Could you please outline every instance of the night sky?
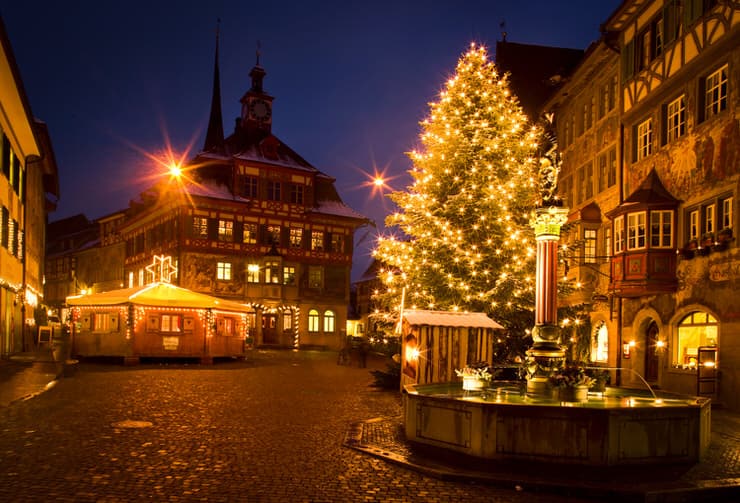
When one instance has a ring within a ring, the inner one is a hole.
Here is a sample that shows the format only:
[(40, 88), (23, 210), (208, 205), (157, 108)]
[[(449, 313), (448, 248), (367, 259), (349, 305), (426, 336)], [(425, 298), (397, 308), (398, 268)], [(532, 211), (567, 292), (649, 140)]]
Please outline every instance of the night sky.
[[(216, 25), (220, 17), (220, 57), (222, 105), (225, 133), (229, 135), (240, 112), (239, 98), (247, 91), (258, 39), (261, 45), (261, 64), (266, 69), (265, 90), (274, 97), (273, 133), (317, 168), (337, 179), (336, 186), (345, 203), (381, 224), (391, 205), (366, 184), (374, 171), (384, 171), (393, 189), (403, 188), (410, 163), (404, 153), (416, 147), (419, 123), (471, 41), (488, 45), (492, 56), (503, 29), (511, 42), (584, 49), (599, 37), (599, 27), (619, 5), (621, 0), (466, 0), (270, 1), (218, 0), (186, 2), (165, 0), (115, 2), (99, 1), (36, 1), (0, 0), (0, 7), (34, 116), (48, 123), (58, 165), (61, 189), (58, 209), (49, 216), (52, 221), (80, 213), (94, 219), (124, 208), (161, 168), (143, 153), (162, 153), (169, 144), (178, 154), (190, 147), (191, 156), (202, 149), (211, 101)], [(367, 264), (369, 236), (355, 256), (354, 278)], [(358, 230), (358, 240), (368, 231)]]

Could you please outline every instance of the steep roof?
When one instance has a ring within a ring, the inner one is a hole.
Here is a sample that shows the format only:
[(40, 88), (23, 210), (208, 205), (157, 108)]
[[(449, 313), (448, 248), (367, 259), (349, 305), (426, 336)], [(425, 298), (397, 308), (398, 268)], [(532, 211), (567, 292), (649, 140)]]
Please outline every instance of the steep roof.
[(553, 47), (509, 42), (505, 40), (496, 42), (496, 66), (502, 72), (510, 72), (510, 86), (530, 120), (536, 120), (546, 100), (564, 78), (570, 74), (584, 55), (584, 51), (579, 49)]

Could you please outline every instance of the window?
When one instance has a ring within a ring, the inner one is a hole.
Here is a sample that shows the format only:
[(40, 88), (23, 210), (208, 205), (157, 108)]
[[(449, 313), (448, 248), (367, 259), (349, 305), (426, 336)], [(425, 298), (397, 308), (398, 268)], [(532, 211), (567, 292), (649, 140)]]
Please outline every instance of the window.
[(324, 323), (323, 326), (324, 332), (333, 333), (335, 330), (335, 313), (330, 310), (325, 310), (323, 318)]
[(218, 240), (220, 241), (229, 242), (233, 241), (233, 221), (229, 220), (224, 220), (220, 219), (218, 229)]
[(258, 198), (258, 178), (255, 176), (244, 176), (242, 179), (242, 196), (246, 198), (254, 199)]
[(704, 207), (704, 232), (708, 234), (715, 232), (715, 224), (716, 220), (715, 215), (715, 208), (716, 208), (714, 204), (711, 204)]
[(612, 253), (612, 230), (610, 226), (606, 226), (603, 228), (604, 242), (604, 254), (607, 258), (611, 257)]
[(689, 213), (689, 239), (691, 240), (699, 238), (700, 231), (699, 222), (699, 210), (694, 210)]
[(718, 346), (718, 325), (717, 321), (711, 314), (700, 311), (690, 313), (678, 323), (677, 340), (673, 354), (673, 363), (674, 367), (687, 369), (695, 369), (698, 362), (698, 348), (704, 346)]
[(293, 326), (293, 315), (292, 311), (284, 311), (283, 314), (283, 329), (284, 331), (291, 330)]
[(674, 141), (685, 134), (686, 121), (685, 102), (684, 96), (683, 95), (668, 104), (666, 108), (666, 141), (670, 142)]
[(617, 167), (617, 155), (616, 148), (612, 148), (608, 154), (607, 181), (608, 179), (607, 186), (612, 187), (616, 185)]
[(259, 274), (260, 268), (258, 264), (251, 263), (247, 265), (247, 282), (252, 283), (260, 283), (260, 276)]
[(280, 284), (280, 263), (276, 261), (267, 261), (264, 266), (265, 276), (265, 282), (267, 283)]
[(277, 181), (271, 181), (273, 180), (267, 182), (267, 199), (271, 201), (281, 201), (281, 182)]
[(607, 168), (608, 164), (607, 157), (607, 153), (605, 152), (598, 156), (597, 160), (598, 168), (598, 180), (597, 180), (599, 193), (606, 189), (607, 185)]
[(144, 284), (144, 269), (139, 269), (138, 274), (138, 286), (143, 286)]
[(311, 309), (308, 314), (308, 331), (314, 333), (319, 331), (319, 312), (315, 309)]
[(596, 263), (596, 251), (597, 231), (594, 229), (584, 229), (584, 263)]
[(652, 211), (650, 215), (651, 225), (650, 230), (651, 248), (671, 248), (673, 240), (672, 238), (673, 230), (673, 211), (669, 210), (660, 210), (658, 211)]
[(614, 221), (614, 253), (621, 253), (624, 249), (625, 240), (624, 229), (624, 217), (619, 215)]
[(311, 250), (318, 251), (323, 251), (324, 239), (324, 233), (321, 231), (311, 231)]
[(651, 56), (653, 59), (659, 56), (663, 53), (664, 41), (664, 35), (663, 31), (664, 27), (663, 18), (658, 15), (651, 23), (650, 29), (652, 34), (651, 43)]
[(729, 198), (722, 199), (720, 203), (721, 207), (720, 226), (720, 230), (725, 229), (729, 229), (733, 228), (733, 215), (734, 197), (727, 197)]
[(303, 229), (291, 227), (289, 231), (289, 243), (291, 248), (301, 248), (302, 244)]
[(111, 316), (107, 313), (93, 313), (93, 331), (109, 331), (111, 327)]
[(323, 279), (322, 268), (319, 266), (309, 266), (308, 274), (309, 288), (316, 289), (321, 289), (323, 286)]
[(181, 317), (178, 315), (166, 314), (162, 314), (160, 320), (160, 332), (176, 332), (178, 333), (182, 331), (181, 326), (182, 328)]
[(227, 262), (217, 262), (217, 279), (219, 280), (230, 281), (232, 278), (232, 264)]
[(636, 160), (638, 161), (652, 154), (652, 119), (648, 119), (637, 125), (636, 142)]
[(585, 199), (589, 199), (593, 197), (593, 162), (588, 162), (585, 167), (585, 186), (584, 191), (585, 195)]
[(592, 340), (591, 355), (591, 362), (608, 362), (608, 329), (605, 323), (601, 322), (598, 326), (595, 332)]
[(274, 244), (279, 245), (280, 243), (281, 226), (277, 225), (268, 225), (266, 229), (267, 229), (267, 244)]
[(129, 288), (133, 288), (134, 286), (134, 272), (132, 271), (130, 271), (128, 275), (128, 286)]
[(331, 251), (335, 253), (344, 253), (344, 235), (333, 233), (331, 235)]
[(577, 172), (577, 183), (575, 189), (575, 203), (579, 204), (583, 201), (584, 195), (585, 177), (586, 179), (585, 171), (585, 167), (581, 165)]
[(646, 244), (646, 216), (645, 212), (640, 212), (638, 213), (631, 213), (627, 215), (627, 249), (632, 250), (645, 248)]
[(290, 194), (290, 202), (294, 204), (304, 204), (304, 185), (292, 184)]
[(193, 233), (194, 237), (199, 238), (208, 238), (208, 219), (203, 217), (193, 217)]
[(703, 83), (703, 115), (702, 120), (709, 119), (723, 111), (727, 108), (728, 90), (728, 65), (724, 66), (706, 77)]
[(257, 239), (258, 230), (257, 224), (245, 223), (243, 226), (243, 243), (248, 244), (257, 244)]
[(296, 271), (295, 267), (291, 266), (284, 266), (283, 269), (283, 284), (292, 286), (295, 285), (295, 277)]
[(217, 332), (221, 335), (230, 336), (234, 335), (235, 331), (235, 319), (228, 317), (224, 317), (219, 319), (218, 328)]

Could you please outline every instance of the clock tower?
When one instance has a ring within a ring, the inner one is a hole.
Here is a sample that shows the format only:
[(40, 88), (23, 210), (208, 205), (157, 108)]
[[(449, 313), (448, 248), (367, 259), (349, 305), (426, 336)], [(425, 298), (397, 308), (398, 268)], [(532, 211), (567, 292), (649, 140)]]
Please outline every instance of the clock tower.
[(252, 84), (250, 89), (241, 99), (242, 107), (242, 111), (241, 115), (242, 125), (248, 129), (260, 129), (269, 133), (271, 131), (272, 113), (272, 105), (273, 97), (265, 93), (263, 87), (263, 80), (266, 74), (265, 70), (260, 65), (258, 51), (256, 64), (251, 70), (249, 74)]

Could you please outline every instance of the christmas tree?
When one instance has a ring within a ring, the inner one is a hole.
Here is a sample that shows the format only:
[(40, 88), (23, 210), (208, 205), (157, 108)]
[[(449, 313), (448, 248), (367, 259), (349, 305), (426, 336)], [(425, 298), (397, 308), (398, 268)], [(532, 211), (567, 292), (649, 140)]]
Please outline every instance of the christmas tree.
[(410, 172), (414, 182), (405, 191), (393, 192), (390, 196), (400, 210), (386, 219), (386, 226), (400, 230), (399, 236), (380, 237), (374, 256), (387, 266), (380, 275), (387, 288), (375, 299), (390, 311), (400, 308), (401, 293), (405, 294), (405, 308), (480, 311), (487, 313), (507, 329), (501, 336), (495, 349), (499, 360), (522, 354), (530, 344), (527, 335), (532, 327), (535, 283), (535, 244), (530, 222), (532, 213), (553, 179), (540, 176), (540, 129), (531, 125), (509, 88), (507, 76), (499, 74), (485, 47), (474, 45), (459, 59), (454, 76), (448, 80), (437, 102), (431, 103), (429, 117), (421, 123), (420, 149), (408, 153), (414, 165)]

